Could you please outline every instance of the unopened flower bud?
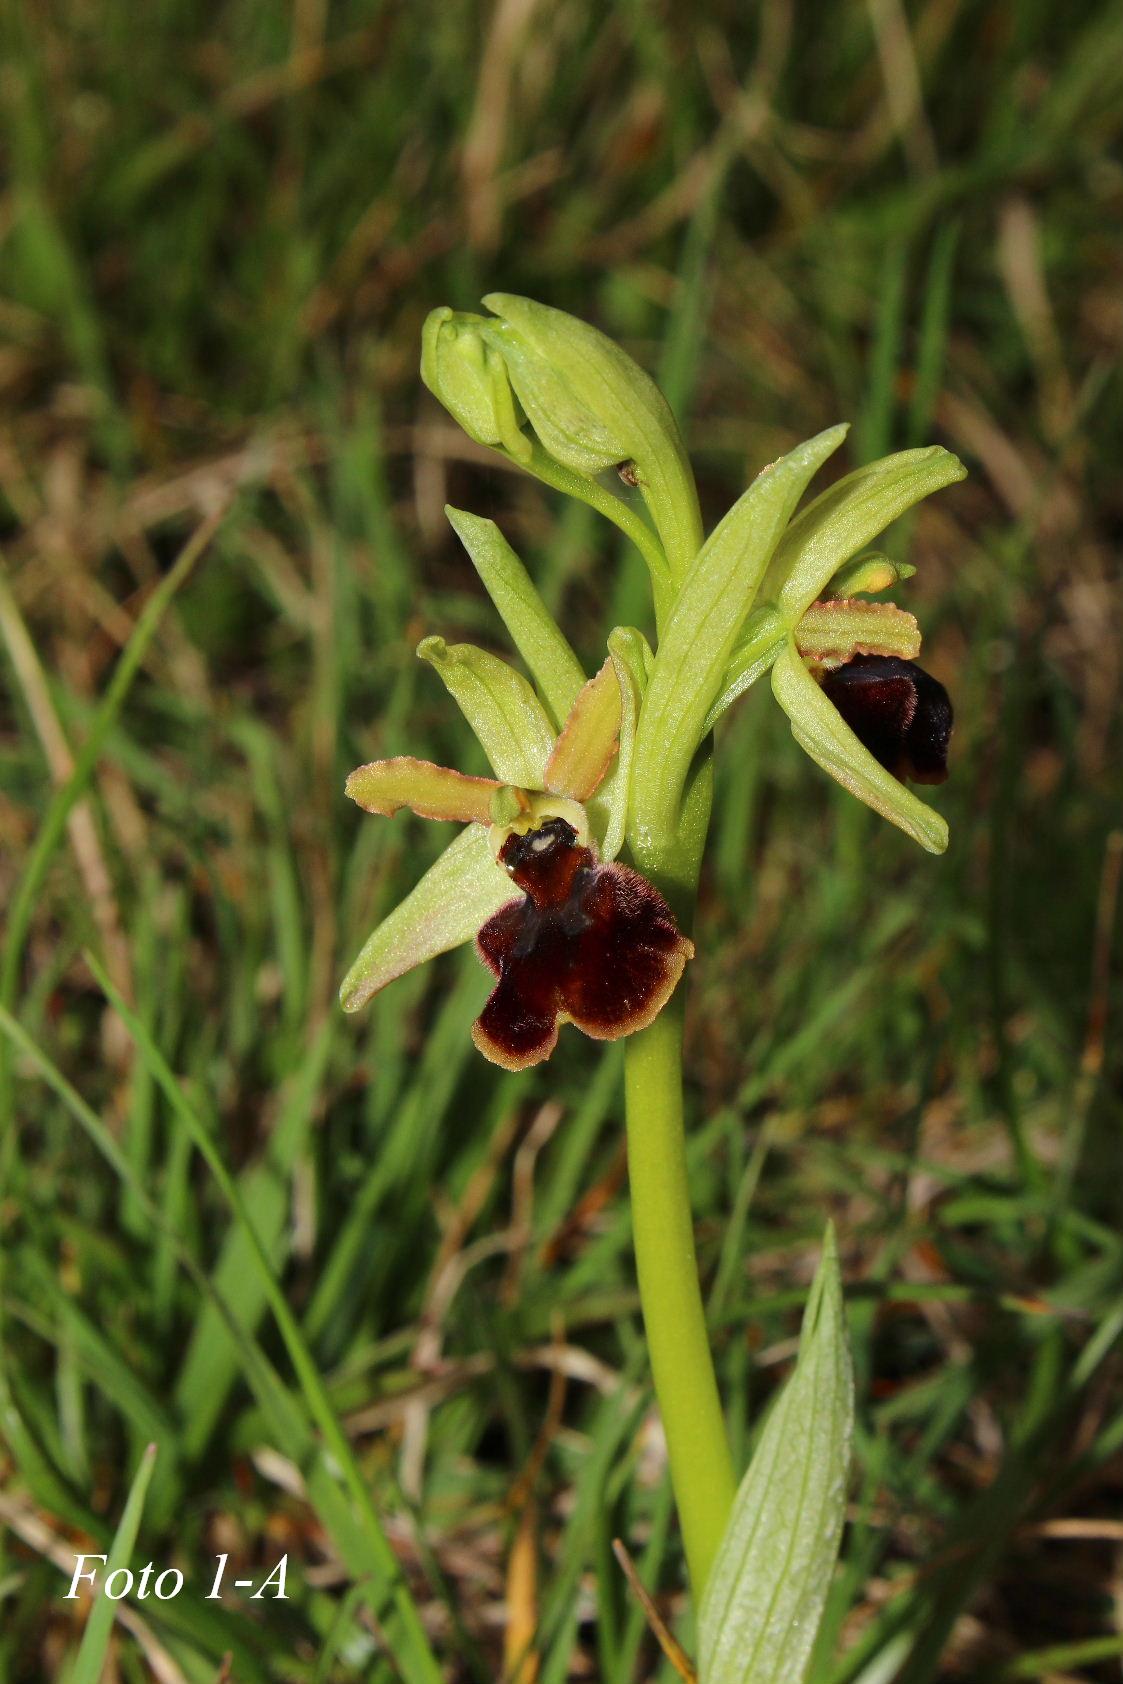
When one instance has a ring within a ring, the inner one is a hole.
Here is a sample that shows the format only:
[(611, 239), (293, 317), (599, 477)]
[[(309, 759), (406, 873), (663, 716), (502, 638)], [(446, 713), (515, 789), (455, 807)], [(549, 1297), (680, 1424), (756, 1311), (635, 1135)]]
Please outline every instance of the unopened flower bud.
[(521, 428), (503, 356), (487, 342), (481, 331), (485, 318), (441, 307), (430, 312), (423, 327), (421, 373), (424, 383), (474, 441), (504, 450), (524, 466), (531, 456), (531, 444)]

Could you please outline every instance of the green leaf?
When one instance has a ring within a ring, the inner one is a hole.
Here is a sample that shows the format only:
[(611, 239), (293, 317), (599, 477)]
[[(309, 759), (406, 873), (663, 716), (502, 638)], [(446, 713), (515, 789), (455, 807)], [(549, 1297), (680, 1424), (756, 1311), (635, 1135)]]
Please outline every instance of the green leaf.
[(417, 655), (435, 668), (459, 706), (484, 750), (497, 778), (504, 783), (527, 788), (542, 788), (545, 768), (556, 737), (546, 712), (528, 681), (502, 660), (468, 643), (448, 645), (442, 637), (430, 636), (418, 644)]
[(445, 513), (469, 555), (514, 644), (530, 672), (556, 728), (560, 728), (586, 679), (576, 656), (540, 596), (526, 568), (493, 521), (446, 505)]
[(808, 671), (791, 640), (772, 666), (772, 686), (777, 699), (790, 719), (794, 737), (812, 758), (849, 792), (906, 832), (910, 837), (931, 853), (944, 853), (948, 844), (948, 828), (943, 818), (914, 795), (876, 760), (846, 723)]
[(853, 1387), (833, 1226), (827, 1226), (822, 1257), (804, 1314), (796, 1368), (769, 1417), (734, 1503), (733, 1511), (708, 1580), (699, 1616), (699, 1684), (802, 1684), (821, 1620), (841, 1540), (853, 1425)]
[(140, 1523), (145, 1499), (155, 1465), (157, 1446), (151, 1442), (142, 1454), (105, 1565), (94, 1562), (86, 1563), (98, 1572), (99, 1586), (85, 1629), (71, 1676), (71, 1684), (98, 1684), (109, 1643), (117, 1604), (106, 1595), (105, 1584), (110, 1575), (120, 1568), (128, 1568)]
[(824, 492), (794, 519), (775, 552), (762, 587), (762, 596), (778, 603), (786, 623), (791, 627), (831, 583), (841, 566), (916, 502), (967, 474), (959, 459), (938, 445), (894, 454), (855, 471)]
[(339, 992), (344, 1011), (356, 1011), (392, 980), (437, 955), (472, 939), (489, 916), (516, 895), (508, 875), (494, 860), (485, 828), (471, 824), (446, 848), (407, 897), (374, 930), (346, 976)]
[(682, 790), (710, 708), (719, 693), (726, 668), (776, 544), (810, 478), (847, 435), (844, 424), (825, 431), (763, 470), (710, 536), (686, 578), (659, 647), (639, 722), (633, 778), (633, 832), (667, 836), (675, 831)]

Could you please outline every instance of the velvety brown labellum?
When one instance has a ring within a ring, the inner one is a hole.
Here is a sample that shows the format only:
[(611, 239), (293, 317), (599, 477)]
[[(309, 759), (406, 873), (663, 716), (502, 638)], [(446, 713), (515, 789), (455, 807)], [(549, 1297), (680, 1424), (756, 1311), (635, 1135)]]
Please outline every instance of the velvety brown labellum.
[(858, 656), (822, 678), (822, 688), (836, 709), (868, 750), (894, 776), (921, 784), (939, 784), (947, 778), (947, 755), (953, 723), (952, 706), (945, 687), (915, 663), (898, 657)]
[(524, 895), (493, 914), (476, 938), (480, 955), (499, 980), (472, 1032), (476, 1046), (492, 1061), (514, 1071), (548, 1058), (556, 1043), (560, 1023), (569, 1021), (595, 1039), (615, 1039), (648, 1025), (669, 999), (694, 948), (679, 932), (666, 901), (640, 873), (618, 864), (598, 864), (593, 849), (581, 846), (572, 825), (553, 817), (537, 830), (507, 838), (498, 857)]

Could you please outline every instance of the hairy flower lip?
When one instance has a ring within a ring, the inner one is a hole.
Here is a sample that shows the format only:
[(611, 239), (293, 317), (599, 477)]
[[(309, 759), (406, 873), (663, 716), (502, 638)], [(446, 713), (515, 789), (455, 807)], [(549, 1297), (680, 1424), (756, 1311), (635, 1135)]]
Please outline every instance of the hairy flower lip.
[(567, 821), (555, 817), (538, 830), (507, 838), (499, 858), (524, 894), (501, 908), (481, 927), (476, 943), (480, 958), (499, 980), (472, 1031), (474, 1043), (488, 1059), (509, 1070), (525, 1069), (549, 1057), (557, 1043), (560, 1025), (568, 1021), (594, 1039), (616, 1039), (647, 1026), (666, 1005), (695, 949), (678, 930), (668, 905), (651, 883), (628, 866), (598, 863), (594, 849), (582, 847)]
[(859, 654), (844, 665), (824, 673), (820, 679), (823, 690), (860, 741), (894, 777), (923, 785), (938, 785), (948, 778), (947, 756), (955, 717), (947, 689), (914, 661), (880, 655)]

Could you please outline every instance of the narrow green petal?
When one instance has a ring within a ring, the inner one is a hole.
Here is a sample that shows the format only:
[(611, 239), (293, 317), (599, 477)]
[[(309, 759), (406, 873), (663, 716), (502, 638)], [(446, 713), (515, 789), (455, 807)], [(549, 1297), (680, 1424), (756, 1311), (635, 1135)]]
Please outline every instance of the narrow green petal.
[(824, 492), (795, 518), (776, 549), (762, 587), (762, 596), (777, 601), (787, 624), (793, 626), (830, 583), (844, 562), (861, 550), (912, 505), (937, 490), (965, 477), (966, 470), (955, 456), (938, 445), (894, 454), (855, 471)]
[(514, 898), (510, 878), (494, 861), (485, 827), (472, 823), (442, 853), (411, 892), (374, 930), (345, 978), (339, 993), (343, 1009), (350, 1012), (358, 1009), (388, 983), (435, 956), (473, 939), (484, 922), (502, 905)]
[(794, 634), (800, 653), (826, 666), (840, 665), (857, 655), (895, 656), (914, 661), (921, 649), (921, 634), (915, 616), (891, 603), (875, 603), (860, 599), (815, 601), (800, 619)]
[(609, 658), (595, 676), (583, 687), (568, 716), (547, 763), (544, 782), (547, 790), (584, 802), (589, 799), (599, 786), (617, 749), (621, 722), (621, 691), (613, 662)]
[(586, 679), (580, 663), (539, 594), (527, 570), (493, 521), (446, 505), (446, 515), (468, 553), (515, 646), (531, 674), (555, 726), (559, 730)]
[(633, 774), (633, 830), (666, 835), (676, 828), (681, 794), (711, 706), (719, 693), (726, 668), (778, 539), (813, 474), (844, 439), (847, 428), (840, 425), (816, 436), (763, 470), (712, 533), (687, 576), (662, 639), (640, 717)]
[(793, 642), (789, 642), (772, 667), (772, 686), (777, 699), (788, 716), (797, 742), (825, 771), (857, 798), (894, 823), (927, 850), (938, 855), (948, 846), (948, 828), (943, 818), (914, 795), (876, 760), (845, 722), (808, 671)]
[(608, 647), (620, 688), (621, 708), (618, 755), (614, 765), (590, 804), (599, 830), (603, 834), (602, 857), (610, 861), (618, 856), (625, 842), (629, 792), (638, 717), (654, 656), (642, 632), (632, 627), (617, 627), (609, 634)]
[(472, 776), (416, 758), (403, 756), (365, 764), (351, 773), (346, 781), (345, 793), (367, 812), (390, 817), (404, 807), (423, 818), (461, 822), (490, 823), (492, 798), (503, 787), (496, 780)]
[(530, 788), (542, 788), (545, 765), (553, 748), (555, 734), (545, 711), (529, 682), (502, 660), (468, 643), (448, 645), (442, 637), (430, 636), (418, 644), (417, 656), (433, 665), (458, 704), (482, 746), (497, 778), (504, 783)]

